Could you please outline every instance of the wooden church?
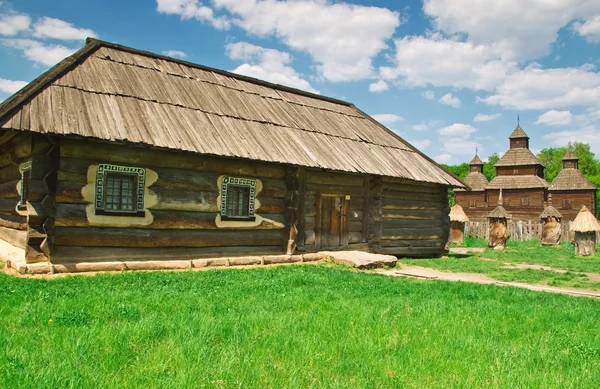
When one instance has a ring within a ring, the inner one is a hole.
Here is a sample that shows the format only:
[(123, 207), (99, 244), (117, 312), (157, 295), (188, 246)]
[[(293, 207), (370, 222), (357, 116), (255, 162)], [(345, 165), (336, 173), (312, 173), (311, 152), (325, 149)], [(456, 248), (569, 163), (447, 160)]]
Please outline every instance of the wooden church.
[(489, 212), (498, 205), (499, 195), (502, 190), (503, 206), (514, 221), (539, 221), (539, 216), (544, 210), (547, 204), (549, 194), (552, 194), (554, 207), (562, 214), (564, 221), (573, 221), (584, 204), (595, 215), (596, 201), (596, 187), (586, 179), (578, 169), (578, 160), (574, 153), (569, 150), (563, 159), (563, 168), (550, 186), (544, 178), (544, 166), (529, 148), (529, 138), (519, 124), (509, 136), (509, 149), (495, 165), (496, 175), (489, 183), (483, 173), (483, 162), (476, 156), (470, 163), (470, 170), (464, 181), (471, 187), (471, 191), (459, 189), (455, 190), (455, 202), (461, 206), (471, 221), (485, 221)]

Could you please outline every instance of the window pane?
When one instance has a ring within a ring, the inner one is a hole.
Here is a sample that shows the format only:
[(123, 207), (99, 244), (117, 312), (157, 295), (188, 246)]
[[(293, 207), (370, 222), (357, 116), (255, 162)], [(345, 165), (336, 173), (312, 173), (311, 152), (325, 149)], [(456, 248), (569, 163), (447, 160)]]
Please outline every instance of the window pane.
[(243, 186), (235, 186), (231, 185), (227, 187), (226, 216), (249, 216), (250, 188)]
[(132, 175), (121, 174), (117, 173), (107, 173), (106, 178), (105, 209), (116, 211), (134, 211), (134, 197), (133, 188), (135, 184), (136, 177)]

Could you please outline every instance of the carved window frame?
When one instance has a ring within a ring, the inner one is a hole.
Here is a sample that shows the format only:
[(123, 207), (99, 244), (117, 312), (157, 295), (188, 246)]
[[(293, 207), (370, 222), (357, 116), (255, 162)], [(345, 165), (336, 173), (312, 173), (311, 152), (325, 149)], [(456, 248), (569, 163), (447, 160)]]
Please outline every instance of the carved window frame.
[(27, 161), (20, 166), (21, 179), (20, 186), (20, 199), (16, 209), (20, 210), (25, 210), (27, 207), (28, 194), (30, 189), (31, 179), (32, 161)]
[[(256, 221), (255, 210), (255, 201), (257, 181), (256, 179), (251, 179), (227, 176), (223, 178), (221, 190), (221, 220), (226, 221), (226, 220), (233, 221)], [(239, 187), (248, 188), (249, 192), (248, 201), (248, 216), (227, 215), (228, 204), (227, 201), (228, 197), (227, 195), (229, 187)]]
[[(144, 168), (106, 164), (100, 164), (96, 175), (95, 196), (95, 215), (116, 216), (145, 217), (144, 200), (146, 171)], [(134, 208), (132, 211), (120, 210), (106, 210), (106, 185), (107, 177), (112, 174), (134, 176)]]
[(572, 206), (571, 199), (563, 199), (562, 204), (562, 208), (565, 209), (572, 209)]
[(530, 198), (528, 197), (521, 197), (520, 201), (520, 205), (523, 206), (529, 206), (530, 204)]

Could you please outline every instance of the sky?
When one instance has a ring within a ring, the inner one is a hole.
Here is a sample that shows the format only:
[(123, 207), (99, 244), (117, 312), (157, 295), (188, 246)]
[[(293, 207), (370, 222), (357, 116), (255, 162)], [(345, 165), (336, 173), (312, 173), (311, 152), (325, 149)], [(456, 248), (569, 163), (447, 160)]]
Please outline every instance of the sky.
[(544, 148), (565, 146), (574, 141), (589, 143), (596, 154), (600, 155), (600, 0), (414, 0), (404, 1), (382, 0), (86, 0), (14, 0), (0, 2), (0, 101), (4, 100), (64, 58), (83, 46), (88, 36), (278, 83), (351, 102), (440, 163), (455, 164), (469, 161), (477, 151), (482, 160), (495, 152), (502, 155), (508, 147), (508, 137), (517, 124), (518, 114), (521, 126), (531, 138), (530, 146), (534, 154)]

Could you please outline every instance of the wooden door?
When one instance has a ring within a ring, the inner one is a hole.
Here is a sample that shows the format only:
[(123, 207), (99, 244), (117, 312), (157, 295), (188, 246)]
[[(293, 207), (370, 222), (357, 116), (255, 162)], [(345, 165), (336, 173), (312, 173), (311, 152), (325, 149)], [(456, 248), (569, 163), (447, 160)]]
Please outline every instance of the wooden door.
[(346, 247), (348, 244), (348, 230), (347, 203), (345, 196), (333, 195), (320, 195), (317, 205), (316, 235), (316, 243), (318, 248), (333, 248)]

